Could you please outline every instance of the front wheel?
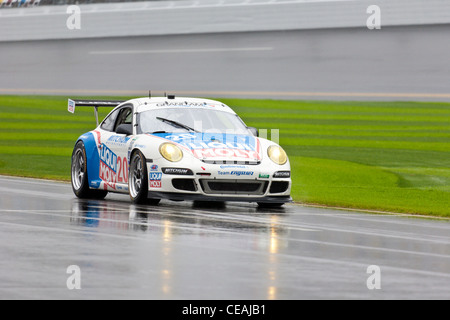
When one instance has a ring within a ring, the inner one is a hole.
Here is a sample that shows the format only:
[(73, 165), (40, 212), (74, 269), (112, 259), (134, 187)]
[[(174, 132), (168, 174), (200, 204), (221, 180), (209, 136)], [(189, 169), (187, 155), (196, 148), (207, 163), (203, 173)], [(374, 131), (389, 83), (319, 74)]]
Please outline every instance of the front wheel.
[(133, 155), (131, 159), (129, 171), (129, 194), (132, 202), (136, 204), (144, 204), (147, 202), (148, 186), (148, 179), (146, 163), (145, 157), (143, 155), (140, 151), (136, 151)]

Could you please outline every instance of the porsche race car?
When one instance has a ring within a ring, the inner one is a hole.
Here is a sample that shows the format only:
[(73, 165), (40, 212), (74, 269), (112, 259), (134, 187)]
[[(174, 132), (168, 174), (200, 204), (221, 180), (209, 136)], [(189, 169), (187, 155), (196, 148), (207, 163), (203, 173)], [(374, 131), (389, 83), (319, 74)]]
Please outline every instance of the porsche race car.
[[(157, 205), (161, 199), (204, 201), (234, 201), (255, 202), (262, 206), (280, 206), (290, 201), (291, 177), (289, 160), (284, 150), (277, 144), (269, 140), (258, 137), (258, 129), (247, 126), (231, 108), (221, 102), (205, 99), (177, 97), (176, 96), (139, 98), (126, 101), (69, 100), (68, 110), (73, 113), (77, 107), (94, 107), (97, 120), (97, 128), (80, 136), (76, 142), (72, 155), (71, 170), (72, 189), (78, 198), (104, 198), (108, 192), (128, 193), (133, 203)], [(115, 107), (99, 125), (98, 121), (98, 107)]]

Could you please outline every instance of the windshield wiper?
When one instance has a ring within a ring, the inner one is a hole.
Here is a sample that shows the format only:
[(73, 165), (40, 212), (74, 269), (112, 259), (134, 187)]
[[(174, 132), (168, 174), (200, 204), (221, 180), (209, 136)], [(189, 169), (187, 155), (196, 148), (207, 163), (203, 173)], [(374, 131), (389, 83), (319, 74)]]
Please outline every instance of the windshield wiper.
[(159, 117), (156, 117), (156, 119), (161, 121), (173, 125), (171, 126), (182, 128), (187, 130), (189, 131), (198, 132), (200, 132), (186, 125), (173, 120), (168, 119)]

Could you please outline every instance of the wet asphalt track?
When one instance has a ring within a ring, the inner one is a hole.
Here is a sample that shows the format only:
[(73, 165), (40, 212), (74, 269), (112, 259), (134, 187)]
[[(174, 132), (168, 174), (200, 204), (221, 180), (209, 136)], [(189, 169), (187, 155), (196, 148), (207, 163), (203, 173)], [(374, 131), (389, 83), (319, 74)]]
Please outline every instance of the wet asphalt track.
[[(130, 204), (127, 196), (109, 194), (105, 201), (82, 201), (74, 197), (69, 184), (27, 179), (0, 177), (0, 299), (274, 299), (450, 299), (450, 222), (393, 215), (382, 215), (311, 208), (298, 205), (288, 205), (282, 210), (260, 210), (251, 204), (228, 203), (223, 207), (195, 207), (192, 202), (178, 202), (162, 201), (158, 207), (137, 206)], [(77, 265), (81, 271), (81, 289), (68, 290), (66, 283), (71, 274), (66, 273), (70, 265)], [(372, 264), (380, 267), (381, 289), (368, 290), (366, 282), (370, 275), (366, 269)]]

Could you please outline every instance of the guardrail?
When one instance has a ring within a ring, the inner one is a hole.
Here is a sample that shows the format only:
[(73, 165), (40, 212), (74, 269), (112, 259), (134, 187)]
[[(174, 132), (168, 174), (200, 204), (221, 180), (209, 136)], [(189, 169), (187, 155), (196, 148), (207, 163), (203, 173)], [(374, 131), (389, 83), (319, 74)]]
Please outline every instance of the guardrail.
[(381, 26), (429, 24), (443, 24), (450, 23), (450, 0), (327, 0), (179, 0), (177, 1), (155, 1), (80, 5), (75, 7), (67, 6), (42, 6), (30, 8), (15, 8), (7, 10), (0, 10), (0, 41), (88, 38), (105, 37), (199, 33), (286, 30), (328, 28), (365, 27), (370, 14), (366, 10), (375, 3), (381, 10)]

